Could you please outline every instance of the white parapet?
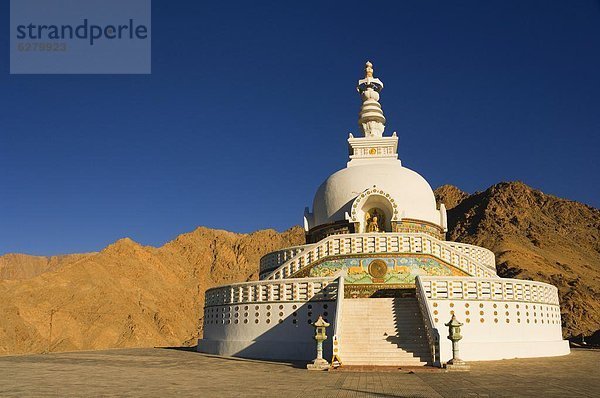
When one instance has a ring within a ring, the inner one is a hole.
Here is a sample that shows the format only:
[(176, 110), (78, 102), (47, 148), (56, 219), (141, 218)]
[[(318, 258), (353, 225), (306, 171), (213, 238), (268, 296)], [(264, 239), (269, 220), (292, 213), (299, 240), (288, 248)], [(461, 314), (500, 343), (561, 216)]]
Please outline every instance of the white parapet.
[[(203, 337), (198, 343), (198, 351), (211, 354), (275, 360), (312, 360), (315, 356), (314, 328), (312, 324), (320, 315), (329, 322), (335, 319), (338, 283), (334, 278), (305, 278), (298, 279), (252, 282), (231, 285), (210, 289), (206, 292)], [(329, 358), (332, 352), (331, 337), (324, 345), (325, 356)]]
[(452, 355), (451, 342), (447, 339), (448, 331), (444, 324), (449, 321), (453, 313), (464, 325), (461, 329), (462, 339), (459, 343), (461, 359), (469, 361), (566, 355), (570, 352), (568, 342), (562, 339), (561, 319), (557, 287), (544, 283), (524, 280), (497, 278), (490, 279), (467, 277), (438, 277), (418, 276), (417, 281), (417, 293), (427, 306), (426, 316), (432, 317), (429, 321), (435, 334), (439, 334), (439, 355), (442, 363), (448, 361)]
[(299, 250), (271, 272), (261, 268), (262, 279), (284, 279), (315, 262), (323, 260), (328, 257), (358, 254), (427, 254), (437, 258), (459, 269), (472, 276), (492, 278), (497, 276), (495, 269), (494, 256), (489, 250), (466, 244), (459, 244), (437, 239), (425, 233), (405, 233), (392, 232), (388, 233), (361, 233), (341, 234), (329, 236), (314, 244), (304, 246), (303, 250)]

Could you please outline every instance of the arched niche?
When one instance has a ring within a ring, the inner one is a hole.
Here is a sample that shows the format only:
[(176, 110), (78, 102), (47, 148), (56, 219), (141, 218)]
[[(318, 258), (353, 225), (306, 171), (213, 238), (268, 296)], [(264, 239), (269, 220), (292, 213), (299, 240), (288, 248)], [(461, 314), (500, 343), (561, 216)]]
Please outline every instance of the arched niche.
[(373, 188), (364, 191), (356, 198), (352, 204), (349, 220), (357, 226), (356, 232), (376, 232), (368, 229), (373, 220), (373, 215), (375, 211), (379, 218), (383, 218), (383, 222), (379, 219), (380, 223), (380, 227), (378, 232), (391, 232), (393, 229), (393, 223), (398, 220), (398, 211), (397, 206), (394, 202), (393, 198), (386, 192), (374, 186)]

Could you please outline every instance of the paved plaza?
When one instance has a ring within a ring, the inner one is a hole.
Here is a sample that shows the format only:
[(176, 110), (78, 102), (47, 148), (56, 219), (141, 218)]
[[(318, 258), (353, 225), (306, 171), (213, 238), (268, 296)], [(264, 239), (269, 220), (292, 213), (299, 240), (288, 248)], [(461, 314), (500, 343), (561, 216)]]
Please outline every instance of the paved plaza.
[(600, 350), (573, 350), (570, 356), (472, 363), (472, 371), (468, 373), (446, 373), (434, 370), (422, 370), (412, 373), (400, 371), (376, 372), (335, 371), (331, 372), (308, 372), (297, 364), (277, 363), (213, 357), (187, 350), (167, 349), (127, 349), (119, 350), (5, 357), (0, 357), (0, 397), (46, 396), (74, 397), (127, 396), (162, 397), (171, 396), (228, 397), (504, 397), (600, 397)]

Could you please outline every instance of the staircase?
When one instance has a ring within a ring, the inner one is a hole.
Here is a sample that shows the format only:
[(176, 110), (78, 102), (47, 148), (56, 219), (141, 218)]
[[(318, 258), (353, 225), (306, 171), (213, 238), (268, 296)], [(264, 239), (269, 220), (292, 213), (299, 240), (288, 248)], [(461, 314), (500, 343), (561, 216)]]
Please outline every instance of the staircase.
[(423, 366), (431, 364), (431, 357), (424, 326), (416, 298), (363, 298), (361, 299), (344, 299), (341, 320), (341, 359), (343, 365), (407, 366)]

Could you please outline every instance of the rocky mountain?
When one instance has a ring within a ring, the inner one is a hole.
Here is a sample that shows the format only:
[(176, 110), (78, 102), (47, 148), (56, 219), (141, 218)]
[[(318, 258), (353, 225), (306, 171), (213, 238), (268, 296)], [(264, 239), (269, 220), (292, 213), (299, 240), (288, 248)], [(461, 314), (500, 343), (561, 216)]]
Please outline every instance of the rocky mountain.
[(448, 239), (483, 246), (495, 252), (498, 272), (501, 276), (544, 281), (559, 287), (564, 334), (566, 338), (582, 334), (590, 335), (600, 328), (600, 210), (580, 203), (555, 197), (534, 189), (520, 182), (498, 183), (485, 191), (469, 195), (452, 186), (443, 186), (436, 190), (437, 200), (446, 204), (448, 211)]
[(60, 256), (52, 256), (48, 257), (42, 256), (34, 256), (23, 254), (11, 253), (0, 257), (0, 280), (16, 280), (32, 278), (43, 273), (57, 269), (62, 266), (88, 257), (95, 253), (81, 254), (72, 254)]
[[(205, 289), (219, 284), (257, 279), (259, 257), (270, 251), (302, 243), (305, 235), (299, 226), (282, 233), (267, 229), (247, 235), (203, 228), (183, 234), (159, 248), (141, 245), (127, 238), (119, 240), (97, 253), (45, 257), (11, 254), (0, 256), (0, 354), (106, 348), (193, 345), (201, 332), (201, 314)], [(575, 202), (548, 195), (517, 182), (495, 184), (487, 190), (470, 195), (453, 186), (446, 185), (436, 190), (437, 199), (447, 205), (449, 220), (448, 239), (471, 243), (490, 248), (496, 253), (499, 273), (503, 276), (546, 281), (558, 286), (561, 297), (565, 336), (589, 335), (600, 328), (600, 210)]]
[(184, 344), (194, 344), (200, 332), (200, 319), (205, 289), (221, 284), (258, 278), (257, 265), (261, 256), (267, 252), (302, 243), (305, 234), (299, 226), (281, 233), (269, 229), (249, 234), (237, 234), (225, 231), (203, 228), (181, 235), (159, 248), (141, 245), (127, 238), (117, 241), (98, 253), (71, 255), (50, 258), (10, 254), (0, 257), (0, 318), (0, 354), (123, 347), (177, 346)]
[(444, 203), (447, 209), (452, 209), (463, 200), (469, 196), (469, 194), (452, 185), (443, 185), (434, 191), (438, 203)]

